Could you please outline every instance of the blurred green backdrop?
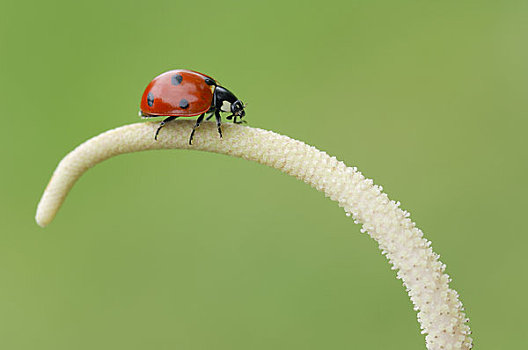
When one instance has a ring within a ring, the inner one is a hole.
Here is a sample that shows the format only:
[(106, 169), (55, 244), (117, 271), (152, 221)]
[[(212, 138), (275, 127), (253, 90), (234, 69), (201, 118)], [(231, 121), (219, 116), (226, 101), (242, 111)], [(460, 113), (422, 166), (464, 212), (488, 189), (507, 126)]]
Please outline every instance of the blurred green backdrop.
[(374, 243), (337, 205), (301, 182), (259, 165), (214, 154), (180, 151), (163, 151), (121, 156), (93, 168), (76, 185), (53, 223), (43, 230), (33, 220), (37, 202), (58, 160), (81, 142), (108, 129), (136, 121), (140, 95), (152, 77), (172, 68), (189, 68), (212, 75), (248, 103), (247, 118), (249, 125), (273, 130), (307, 142), (356, 167), (383, 186), (391, 198), (402, 202), (442, 258), (467, 310), (478, 349), (509, 349), (526, 347), (527, 280), (525, 252), (528, 241), (525, 221), (527, 188), (528, 5), (526, 1), (230, 1), (2, 1), (0, 16), (0, 100), (2, 108), (0, 194), (0, 349), (424, 349), (424, 341), (408, 296)]

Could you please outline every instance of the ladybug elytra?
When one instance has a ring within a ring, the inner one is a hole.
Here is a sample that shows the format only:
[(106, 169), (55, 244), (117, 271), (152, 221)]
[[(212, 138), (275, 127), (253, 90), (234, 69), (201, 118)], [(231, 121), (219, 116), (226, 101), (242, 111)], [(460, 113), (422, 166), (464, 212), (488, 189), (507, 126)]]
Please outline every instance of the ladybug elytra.
[(192, 145), (192, 141), (195, 131), (208, 113), (207, 120), (215, 116), (219, 135), (222, 137), (220, 112), (232, 113), (225, 118), (239, 124), (246, 121), (241, 120), (245, 115), (245, 105), (231, 92), (218, 84), (216, 80), (204, 74), (189, 70), (179, 69), (166, 72), (153, 79), (145, 90), (141, 99), (140, 110), (140, 117), (146, 118), (166, 116), (156, 131), (155, 136), (156, 141), (160, 131), (166, 123), (180, 117), (187, 117), (198, 116), (189, 138), (189, 144)]

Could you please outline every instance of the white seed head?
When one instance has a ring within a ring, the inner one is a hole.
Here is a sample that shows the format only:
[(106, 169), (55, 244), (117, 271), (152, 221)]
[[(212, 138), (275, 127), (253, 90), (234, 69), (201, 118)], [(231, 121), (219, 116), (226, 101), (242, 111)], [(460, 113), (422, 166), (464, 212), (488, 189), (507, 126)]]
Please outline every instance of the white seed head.
[(430, 242), (423, 238), (423, 234), (410, 219), (410, 213), (399, 208), (400, 203), (392, 201), (382, 192), (382, 187), (374, 185), (372, 179), (367, 179), (354, 167), (348, 167), (333, 157), (299, 141), (269, 131), (232, 124), (223, 125), (224, 139), (218, 138), (215, 122), (206, 122), (197, 130), (192, 146), (188, 146), (188, 137), (194, 121), (178, 121), (167, 124), (156, 142), (153, 136), (159, 124), (150, 122), (129, 125), (108, 131), (85, 142), (65, 157), (58, 165), (38, 205), (36, 220), (39, 225), (45, 226), (51, 222), (72, 186), (84, 172), (98, 163), (116, 155), (139, 151), (161, 149), (192, 149), (220, 153), (250, 160), (276, 168), (305, 182), (338, 203), (355, 222), (362, 224), (361, 232), (367, 233), (378, 242), (382, 254), (386, 255), (407, 291), (414, 305), (428, 349), (472, 349), (472, 342), (470, 328), (457, 292), (449, 288), (450, 277), (444, 273), (445, 265), (438, 260), (439, 256), (432, 251)]

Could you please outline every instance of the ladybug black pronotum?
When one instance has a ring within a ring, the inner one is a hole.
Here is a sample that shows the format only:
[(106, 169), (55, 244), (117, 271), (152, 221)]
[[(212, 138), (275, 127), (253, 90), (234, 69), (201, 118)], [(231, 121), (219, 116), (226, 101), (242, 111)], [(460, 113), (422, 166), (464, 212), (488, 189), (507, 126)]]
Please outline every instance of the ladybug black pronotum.
[(204, 74), (189, 70), (179, 69), (166, 72), (153, 79), (145, 90), (141, 99), (140, 110), (140, 117), (146, 118), (166, 116), (156, 131), (154, 137), (156, 141), (160, 131), (166, 123), (180, 117), (190, 117), (199, 115), (190, 135), (189, 144), (191, 145), (195, 131), (204, 119), (205, 115), (208, 114), (206, 121), (215, 116), (219, 135), (222, 137), (220, 112), (227, 112), (232, 113), (226, 118), (238, 124), (245, 122), (241, 120), (245, 115), (245, 105), (231, 92), (218, 84), (216, 80)]

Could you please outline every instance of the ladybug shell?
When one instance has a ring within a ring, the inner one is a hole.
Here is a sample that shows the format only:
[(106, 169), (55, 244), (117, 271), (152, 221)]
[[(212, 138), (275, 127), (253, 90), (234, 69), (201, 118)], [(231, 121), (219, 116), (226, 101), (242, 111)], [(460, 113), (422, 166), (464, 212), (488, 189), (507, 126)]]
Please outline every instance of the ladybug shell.
[(189, 117), (199, 115), (206, 112), (210, 109), (212, 102), (214, 89), (216, 82), (213, 78), (200, 73), (188, 70), (179, 69), (166, 72), (158, 76), (152, 80), (145, 90), (141, 99), (140, 108), (143, 114), (149, 116), (176, 116)]

